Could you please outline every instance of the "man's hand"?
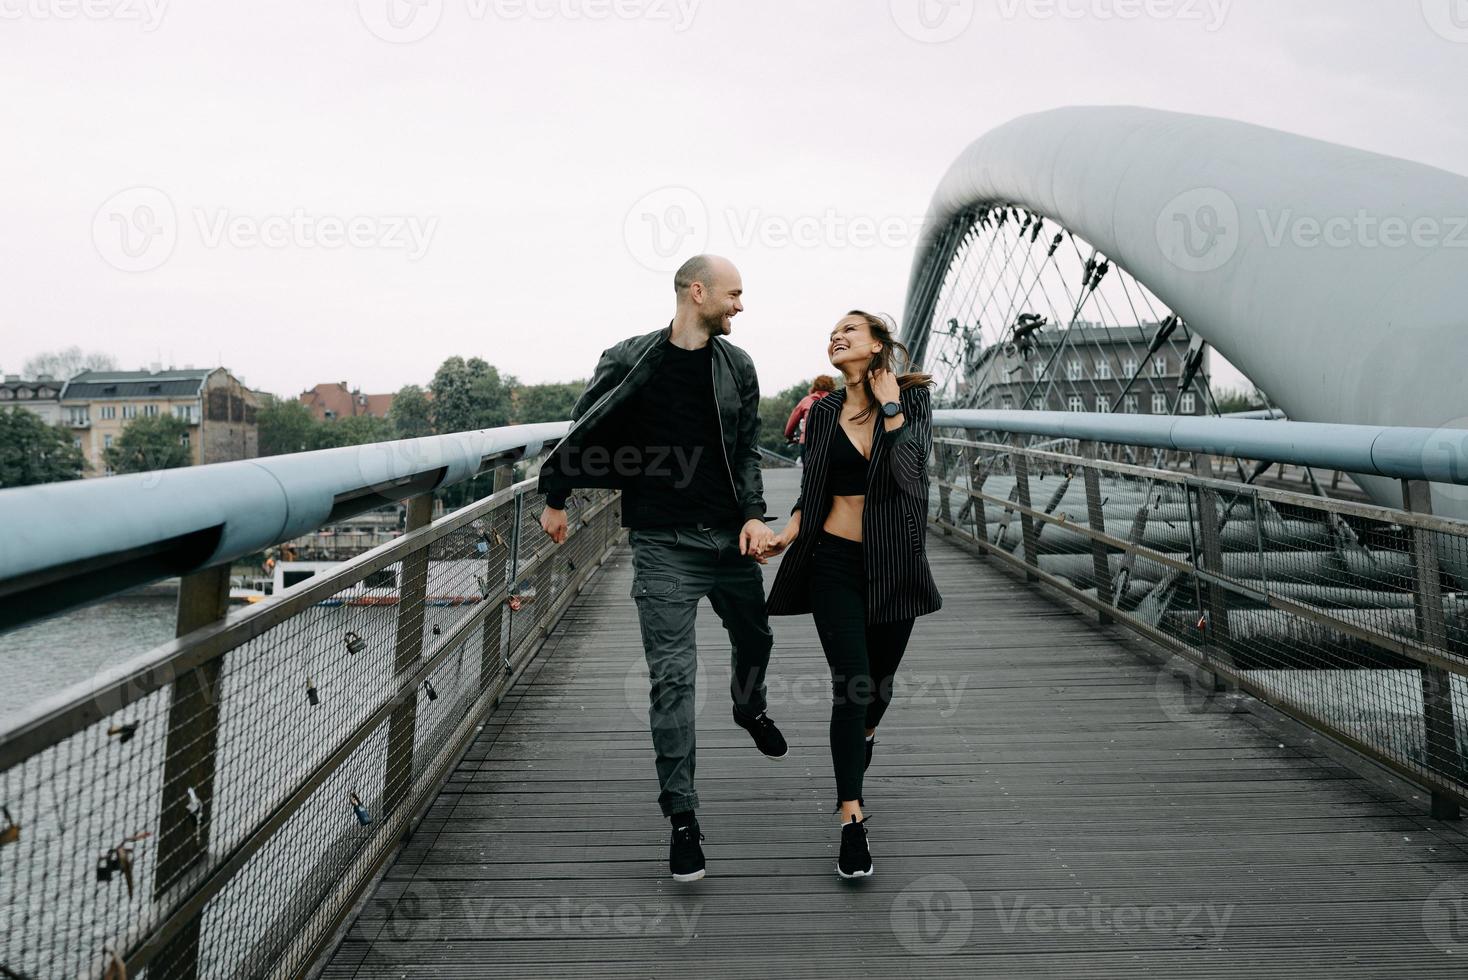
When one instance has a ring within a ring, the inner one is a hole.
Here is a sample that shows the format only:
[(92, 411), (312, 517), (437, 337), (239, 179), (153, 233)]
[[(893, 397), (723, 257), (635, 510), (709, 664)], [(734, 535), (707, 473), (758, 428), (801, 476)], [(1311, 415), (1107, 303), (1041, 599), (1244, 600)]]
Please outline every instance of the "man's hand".
[(568, 529), (567, 511), (547, 506), (543, 511), (540, 517), (540, 524), (543, 529), (551, 538), (555, 544), (561, 544), (566, 540)]
[(775, 537), (774, 533), (762, 519), (752, 518), (745, 523), (740, 534), (740, 553), (753, 557), (762, 564), (765, 563), (765, 552)]

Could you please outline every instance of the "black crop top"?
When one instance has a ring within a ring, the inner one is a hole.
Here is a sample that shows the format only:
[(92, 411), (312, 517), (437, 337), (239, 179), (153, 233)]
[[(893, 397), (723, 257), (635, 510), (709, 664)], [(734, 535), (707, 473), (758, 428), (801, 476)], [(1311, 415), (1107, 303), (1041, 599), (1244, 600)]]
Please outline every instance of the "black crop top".
[[(835, 423), (840, 433), (833, 439), (829, 460), (828, 490), (832, 495), (847, 496), (860, 496), (865, 494), (866, 482), (869, 460), (860, 454), (838, 419)], [(874, 452), (877, 430), (874, 426), (873, 447)]]

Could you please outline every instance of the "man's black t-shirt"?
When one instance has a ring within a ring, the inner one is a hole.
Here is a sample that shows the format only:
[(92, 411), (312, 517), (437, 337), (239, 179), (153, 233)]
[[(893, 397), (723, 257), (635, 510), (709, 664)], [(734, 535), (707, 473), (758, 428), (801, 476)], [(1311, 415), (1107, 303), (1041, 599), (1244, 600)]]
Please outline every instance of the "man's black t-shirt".
[(659, 364), (654, 374), (630, 396), (613, 424), (625, 431), (626, 459), (635, 461), (623, 497), (623, 525), (643, 529), (694, 524), (741, 524), (739, 510), (725, 456), (714, 393), (712, 370), (712, 343), (690, 352), (664, 339)]

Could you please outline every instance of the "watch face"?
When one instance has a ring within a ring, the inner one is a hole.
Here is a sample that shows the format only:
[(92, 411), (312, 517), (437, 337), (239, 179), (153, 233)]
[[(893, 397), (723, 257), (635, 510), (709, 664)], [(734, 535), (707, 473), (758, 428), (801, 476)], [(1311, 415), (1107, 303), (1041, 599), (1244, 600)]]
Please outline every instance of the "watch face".
[(896, 402), (887, 402), (882, 407), (883, 414), (887, 417), (894, 417), (900, 410), (900, 405)]

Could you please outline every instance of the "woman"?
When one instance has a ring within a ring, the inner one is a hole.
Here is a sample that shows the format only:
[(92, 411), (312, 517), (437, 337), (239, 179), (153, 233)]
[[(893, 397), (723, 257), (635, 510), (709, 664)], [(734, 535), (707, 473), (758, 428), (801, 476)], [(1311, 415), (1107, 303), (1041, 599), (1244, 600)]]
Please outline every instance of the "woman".
[(832, 675), (833, 698), (830, 739), (842, 827), (838, 873), (844, 878), (865, 877), (873, 872), (862, 808), (862, 774), (870, 763), (875, 731), (890, 701), (894, 674), (905, 650), (915, 617), (936, 611), (942, 605), (924, 553), (928, 499), (927, 459), (931, 449), (930, 375), (894, 373), (894, 352), (909, 358), (886, 319), (855, 310), (840, 320), (829, 337), (828, 358), (845, 379), (842, 389), (813, 403), (807, 419), (806, 455), (801, 490), (789, 523), (764, 553), (767, 557), (787, 549), (766, 603), (770, 615), (812, 613)]
[(816, 401), (825, 397), (835, 390), (836, 383), (834, 378), (828, 375), (819, 375), (813, 380), (809, 394), (799, 401), (788, 418), (784, 431), (786, 441), (797, 443), (797, 461), (803, 463), (806, 434), (805, 422), (811, 405)]

